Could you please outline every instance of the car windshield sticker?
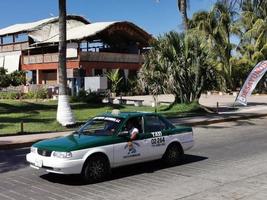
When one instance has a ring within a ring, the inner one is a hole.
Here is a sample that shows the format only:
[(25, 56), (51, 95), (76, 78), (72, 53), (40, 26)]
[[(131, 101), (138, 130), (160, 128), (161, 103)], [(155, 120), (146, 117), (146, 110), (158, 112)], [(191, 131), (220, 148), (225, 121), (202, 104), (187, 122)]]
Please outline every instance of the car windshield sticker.
[(117, 118), (107, 117), (95, 117), (92, 119), (97, 120), (105, 120), (114, 122), (119, 123), (121, 120)]
[(125, 145), (124, 149), (127, 149), (127, 155), (123, 156), (123, 158), (127, 158), (140, 156), (141, 155), (138, 151), (138, 147), (140, 147), (140, 145), (136, 142), (130, 141)]

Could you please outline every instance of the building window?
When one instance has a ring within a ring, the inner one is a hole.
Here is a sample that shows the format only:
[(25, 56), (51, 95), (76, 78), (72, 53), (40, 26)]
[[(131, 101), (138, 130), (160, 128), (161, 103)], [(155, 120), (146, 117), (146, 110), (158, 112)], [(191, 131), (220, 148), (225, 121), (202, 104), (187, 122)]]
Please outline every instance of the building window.
[(15, 35), (15, 42), (24, 42), (28, 41), (28, 35), (26, 33), (22, 33), (22, 34)]
[(95, 69), (94, 72), (95, 70), (95, 74), (93, 75), (98, 76), (103, 76), (103, 70), (101, 69)]
[(13, 36), (7, 36), (3, 37), (3, 44), (12, 44), (13, 42)]

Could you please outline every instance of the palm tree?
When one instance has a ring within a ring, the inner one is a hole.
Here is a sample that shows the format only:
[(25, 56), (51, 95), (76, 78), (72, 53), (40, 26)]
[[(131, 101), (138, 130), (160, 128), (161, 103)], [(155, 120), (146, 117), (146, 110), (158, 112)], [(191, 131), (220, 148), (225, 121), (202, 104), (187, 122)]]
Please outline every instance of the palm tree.
[[(237, 71), (240, 78), (239, 85), (243, 85), (249, 73), (257, 63), (263, 60), (267, 60), (267, 26), (266, 22), (267, 18), (267, 1), (261, 0), (242, 0), (241, 3), (241, 13), (240, 17), (234, 25), (234, 33), (239, 37), (240, 41), (237, 47), (237, 52), (240, 56), (236, 59), (233, 60)], [(258, 87), (261, 90), (265, 90), (267, 82), (266, 83), (266, 77), (261, 80)], [(234, 80), (238, 80), (238, 78), (234, 77)]]
[(263, 59), (267, 59), (267, 44), (266, 46), (267, 40), (267, 26), (266, 22), (267, 18), (267, 2), (260, 0), (244, 0), (242, 6), (242, 14), (239, 21), (236, 23), (237, 29), (240, 31), (236, 33), (240, 38), (241, 41), (238, 47), (241, 54), (243, 55), (249, 56), (250, 59), (254, 61), (254, 65), (255, 64)]
[(118, 88), (118, 84), (121, 82), (122, 78), (123, 77), (120, 77), (119, 73), (119, 69), (114, 69), (112, 70), (106, 74), (107, 78), (110, 80), (112, 85), (111, 86), (111, 92), (114, 93), (115, 93), (114, 96), (115, 94), (116, 96), (116, 92)]
[(66, 0), (59, 0), (59, 64), (58, 68), (59, 86), (58, 105), (57, 112), (57, 121), (64, 126), (70, 125), (75, 123), (75, 122), (70, 106), (69, 101), (69, 97), (67, 93), (67, 83), (66, 62), (66, 11)]
[[(186, 0), (177, 0), (177, 3), (178, 9), (182, 16), (184, 28), (186, 31), (188, 28), (188, 18), (187, 13), (188, 1)], [(161, 0), (157, 0), (158, 3)]]
[(151, 94), (156, 95), (163, 93), (172, 93), (175, 97), (175, 103), (189, 103), (194, 101), (198, 101), (201, 93), (205, 88), (205, 86), (210, 85), (209, 80), (211, 80), (210, 72), (212, 71), (209, 62), (209, 57), (207, 53), (207, 49), (197, 37), (194, 37), (188, 33), (186, 34), (179, 34), (175, 32), (170, 32), (161, 37), (152, 45), (152, 49), (145, 56), (145, 61), (139, 73), (139, 80), (141, 81), (141, 85), (147, 88)]
[(233, 47), (231, 43), (230, 38), (232, 31), (233, 18), (235, 14), (234, 9), (234, 5), (229, 3), (229, 4), (218, 1), (210, 12), (199, 12), (194, 14), (192, 20), (189, 21), (189, 25), (191, 29), (190, 32), (195, 32), (198, 36), (203, 35), (206, 39), (205, 43), (207, 43), (210, 49), (209, 53), (213, 58), (213, 65), (217, 71), (221, 78), (220, 77), (218, 81), (221, 88), (219, 89), (233, 89), (232, 70), (231, 60), (232, 56), (231, 54)]
[(215, 33), (215, 37), (217, 45), (216, 46), (218, 54), (217, 56), (220, 58), (219, 65), (223, 67), (221, 71), (223, 76), (225, 80), (226, 86), (229, 89), (233, 89), (232, 76), (232, 66), (230, 62), (231, 57), (232, 45), (230, 41), (232, 18), (231, 11), (229, 5), (218, 2), (219, 3), (216, 3), (212, 11), (217, 23), (217, 30)]
[(188, 18), (187, 13), (188, 1), (186, 0), (177, 0), (178, 9), (182, 16), (184, 28), (186, 30), (188, 30)]

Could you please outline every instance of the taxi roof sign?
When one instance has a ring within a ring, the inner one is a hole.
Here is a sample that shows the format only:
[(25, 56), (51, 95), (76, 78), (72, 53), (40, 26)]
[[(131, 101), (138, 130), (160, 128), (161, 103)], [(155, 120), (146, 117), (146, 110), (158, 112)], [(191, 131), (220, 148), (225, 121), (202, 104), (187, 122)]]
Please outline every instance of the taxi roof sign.
[(113, 109), (111, 113), (113, 115), (120, 115), (120, 113), (121, 113), (119, 109)]

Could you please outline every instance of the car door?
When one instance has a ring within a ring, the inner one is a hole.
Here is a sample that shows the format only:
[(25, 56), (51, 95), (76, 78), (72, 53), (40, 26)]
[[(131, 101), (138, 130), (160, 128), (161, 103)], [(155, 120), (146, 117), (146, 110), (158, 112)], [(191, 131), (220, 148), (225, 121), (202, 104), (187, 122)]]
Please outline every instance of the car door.
[(164, 153), (166, 149), (170, 139), (169, 136), (169, 129), (168, 124), (167, 124), (157, 115), (148, 115), (144, 116), (144, 129), (147, 140), (148, 146), (148, 153), (151, 160), (161, 158)]
[[(114, 166), (118, 166), (130, 164), (140, 162), (147, 160), (148, 156), (148, 143), (149, 141), (147, 140), (143, 131), (143, 126), (144, 122), (143, 117), (138, 117), (135, 119), (137, 119), (139, 123), (138, 128), (139, 129), (139, 133), (136, 139), (132, 141), (129, 141), (129, 137), (127, 137), (117, 136), (120, 141), (119, 143), (115, 144), (114, 145)], [(125, 130), (125, 127), (127, 122), (127, 120), (123, 126), (121, 131)], [(128, 119), (132, 121), (133, 118)]]

